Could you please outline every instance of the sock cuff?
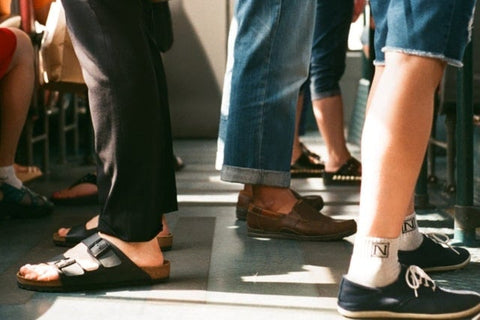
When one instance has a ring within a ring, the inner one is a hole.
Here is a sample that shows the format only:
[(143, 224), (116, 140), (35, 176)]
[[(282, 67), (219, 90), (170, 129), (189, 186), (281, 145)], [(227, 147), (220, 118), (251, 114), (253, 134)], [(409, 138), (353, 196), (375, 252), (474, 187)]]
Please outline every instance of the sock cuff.
[(416, 214), (414, 211), (413, 213), (405, 217), (402, 227), (402, 234), (405, 234), (413, 231), (418, 230), (418, 224), (416, 218)]
[(399, 238), (389, 238), (367, 237), (356, 237), (355, 244), (353, 252), (354, 255), (363, 257), (384, 259), (388, 258), (392, 256), (398, 256)]

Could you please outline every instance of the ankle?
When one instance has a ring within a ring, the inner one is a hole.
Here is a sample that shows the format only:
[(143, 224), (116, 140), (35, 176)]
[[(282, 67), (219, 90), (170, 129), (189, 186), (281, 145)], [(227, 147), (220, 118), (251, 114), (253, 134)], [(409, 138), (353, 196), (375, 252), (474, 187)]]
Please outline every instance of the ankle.
[(282, 213), (289, 213), (293, 207), (297, 200), (289, 188), (274, 187), (258, 185), (253, 185), (253, 202), (255, 205), (268, 210), (275, 211)]
[(127, 242), (113, 236), (99, 232), (99, 235), (110, 242), (123, 252), (127, 257), (139, 267), (146, 266), (159, 266), (163, 265), (164, 260), (163, 253), (162, 253), (157, 240), (156, 237), (148, 241), (144, 242)]
[(0, 183), (5, 183), (10, 185), (18, 189), (20, 189), (23, 185), (21, 181), (16, 176), (15, 171), (13, 165), (9, 165), (11, 166), (4, 166), (0, 167)]
[(328, 158), (325, 162), (325, 170), (328, 172), (334, 172), (338, 170), (351, 158), (351, 154), (347, 151), (340, 154), (335, 153), (331, 154), (328, 154)]
[(374, 237), (362, 236), (357, 236), (347, 276), (350, 281), (369, 287), (382, 287), (394, 282), (397, 278), (400, 271), (400, 265), (398, 261), (398, 247), (399, 239), (378, 238)]

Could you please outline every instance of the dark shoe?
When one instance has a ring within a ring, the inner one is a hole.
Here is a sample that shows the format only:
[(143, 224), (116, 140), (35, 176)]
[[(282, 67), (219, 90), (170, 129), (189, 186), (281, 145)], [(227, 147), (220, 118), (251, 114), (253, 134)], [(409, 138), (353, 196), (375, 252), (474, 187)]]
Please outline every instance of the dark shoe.
[(47, 198), (36, 193), (24, 186), (18, 189), (6, 183), (0, 183), (0, 217), (23, 218), (39, 218), (51, 213), (53, 211), (54, 205)]
[[(61, 236), (56, 231), (53, 235), (53, 243), (58, 246), (67, 247), (72, 247), (76, 245), (85, 239), (89, 237), (98, 232), (98, 228), (86, 229), (85, 223), (71, 227), (69, 231), (65, 237)], [(157, 240), (162, 251), (167, 251), (171, 250), (173, 242), (173, 236), (170, 232), (167, 236), (157, 236)]]
[(344, 277), (341, 282), (338, 300), (338, 311), (344, 316), (354, 318), (365, 318), (369, 319), (376, 318), (394, 319), (399, 318), (410, 319), (414, 318), (429, 319), (450, 319), (465, 318), (480, 312), (480, 297), (477, 293), (465, 291), (449, 291), (441, 289), (422, 269), (416, 266), (402, 267), (401, 273), (395, 282), (385, 287), (375, 288), (365, 287), (352, 282)]
[(322, 177), (324, 170), (324, 165), (321, 161), (320, 156), (314, 153), (309, 150), (301, 143), (302, 152), (299, 158), (295, 162), (295, 163), (291, 165), (290, 173), (292, 178), (317, 177)]
[(411, 251), (398, 251), (399, 262), (406, 265), (416, 265), (428, 272), (437, 271), (445, 271), (459, 269), (467, 265), (470, 260), (470, 253), (466, 249), (458, 247), (450, 247), (445, 240), (438, 237), (443, 236), (448, 239), (448, 236), (439, 234), (428, 234), (423, 236), (423, 242), (418, 249)]
[[(55, 192), (51, 197), (51, 201), (58, 205), (70, 206), (79, 205), (93, 205), (98, 204), (98, 191), (97, 193), (80, 196), (72, 197), (58, 197)], [(92, 173), (88, 173), (68, 187), (67, 190), (73, 189), (74, 188), (81, 184), (90, 184), (97, 185), (97, 178), (96, 174)]]
[[(247, 216), (248, 209), (250, 204), (253, 200), (251, 196), (243, 190), (239, 192), (236, 208), (236, 216), (238, 220), (245, 221)], [(297, 199), (301, 199), (319, 211), (323, 208), (324, 202), (321, 196), (317, 195), (312, 195), (302, 196), (295, 191), (290, 189), (293, 194)]]
[(323, 175), (323, 179), (324, 185), (330, 186), (359, 186), (361, 183), (361, 178), (362, 170), (361, 163), (355, 158), (351, 157), (340, 169), (335, 172), (329, 172), (325, 171)]
[(356, 232), (356, 224), (354, 220), (341, 220), (333, 219), (322, 214), (303, 200), (298, 200), (290, 213), (284, 214), (260, 208), (252, 204), (250, 204), (247, 216), (248, 235), (252, 237), (259, 237), (278, 238), (302, 240), (321, 241), (338, 240), (353, 234)]
[(80, 291), (89, 290), (97, 290), (109, 288), (153, 284), (163, 282), (169, 278), (170, 270), (170, 264), (167, 259), (162, 266), (156, 267), (139, 267), (126, 256), (115, 246), (107, 240), (103, 239), (97, 233), (81, 242), (82, 244), (70, 249), (59, 259), (49, 262), (49, 264), (53, 264), (59, 271), (60, 279), (48, 281), (40, 281), (28, 279), (17, 273), (17, 283), (20, 288), (37, 291), (60, 292)]

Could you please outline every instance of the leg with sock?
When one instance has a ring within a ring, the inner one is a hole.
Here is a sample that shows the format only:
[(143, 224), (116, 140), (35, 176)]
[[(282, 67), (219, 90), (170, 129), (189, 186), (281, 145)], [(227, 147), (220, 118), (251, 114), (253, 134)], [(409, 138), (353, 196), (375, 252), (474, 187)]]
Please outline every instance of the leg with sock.
[[(377, 67), (375, 87), (371, 94), (362, 140), (362, 159), (364, 173), (361, 190), (359, 228), (348, 273), (342, 281), (339, 294), (338, 309), (341, 314), (348, 317), (363, 318), (404, 318), (449, 319), (460, 318), (480, 312), (480, 295), (470, 292), (460, 292), (446, 291), (438, 287), (420, 267), (416, 266), (420, 260), (414, 257), (411, 266), (401, 264), (406, 252), (417, 252), (426, 242), (418, 231), (414, 214), (407, 215), (412, 194), (422, 161), (429, 135), (433, 104), (433, 93), (443, 73), (444, 63), (434, 59), (387, 51), (385, 67)], [(424, 260), (431, 260), (426, 254)]]
[(19, 30), (2, 28), (0, 34), (3, 47), (7, 43), (12, 43), (12, 50), (9, 63), (5, 73), (0, 72), (0, 216), (18, 217), (23, 218), (39, 217), (52, 212), (53, 205), (44, 197), (37, 194), (24, 186), (20, 180), (16, 177), (13, 165), (18, 143), (26, 118), (33, 90), (34, 79), (33, 58), (33, 51), (30, 39), (25, 33)]
[[(419, 230), (415, 211), (405, 218), (402, 228), (402, 232), (400, 236), (398, 256), (400, 263), (407, 265), (414, 264), (429, 272), (455, 270), (463, 267), (469, 263), (470, 259), (470, 253), (466, 249), (458, 247), (453, 247), (448, 244), (448, 235), (438, 233), (426, 234), (422, 234)], [(413, 209), (413, 200), (410, 206)]]

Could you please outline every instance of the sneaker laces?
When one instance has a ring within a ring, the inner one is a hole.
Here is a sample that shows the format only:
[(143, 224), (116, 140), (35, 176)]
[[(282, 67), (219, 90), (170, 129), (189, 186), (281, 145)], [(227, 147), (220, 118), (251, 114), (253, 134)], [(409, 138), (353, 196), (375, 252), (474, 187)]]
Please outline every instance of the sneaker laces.
[(436, 287), (434, 280), (433, 280), (426, 274), (424, 270), (417, 266), (413, 265), (409, 266), (406, 272), (405, 277), (407, 284), (410, 288), (414, 290), (416, 298), (418, 295), (417, 289), (422, 285), (426, 287), (430, 287), (429, 283), (433, 284), (432, 285), (432, 290), (435, 291)]
[(436, 243), (447, 247), (453, 251), (457, 254), (460, 255), (460, 253), (453, 247), (448, 243), (450, 239), (445, 233), (427, 233), (426, 236)]

